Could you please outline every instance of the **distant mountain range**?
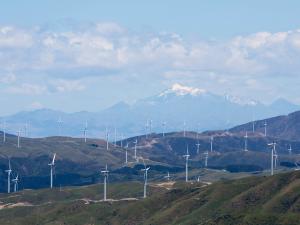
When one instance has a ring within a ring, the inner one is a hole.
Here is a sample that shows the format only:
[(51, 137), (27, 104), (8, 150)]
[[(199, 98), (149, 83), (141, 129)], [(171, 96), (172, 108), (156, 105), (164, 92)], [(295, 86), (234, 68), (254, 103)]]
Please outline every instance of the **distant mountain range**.
[(114, 139), (115, 128), (119, 140), (122, 133), (125, 137), (146, 133), (163, 131), (163, 122), (166, 131), (180, 131), (184, 129), (198, 131), (222, 129), (227, 129), (234, 126), (245, 123), (253, 119), (257, 120), (269, 117), (287, 114), (300, 109), (300, 106), (291, 103), (284, 99), (279, 99), (269, 105), (264, 104), (254, 100), (245, 100), (234, 96), (226, 95), (223, 96), (214, 94), (201, 89), (183, 86), (179, 84), (175, 84), (170, 88), (154, 96), (139, 100), (132, 104), (121, 102), (99, 112), (86, 112), (66, 113), (49, 109), (41, 109), (33, 111), (25, 111), (6, 117), (1, 117), (2, 121), (6, 121), (6, 129), (11, 133), (15, 133), (22, 128), (22, 135), (34, 137), (38, 137), (59, 135), (59, 125), (58, 121), (61, 117), (61, 135), (77, 137), (82, 135), (86, 120), (88, 123), (88, 129), (87, 133), (89, 137), (105, 137), (105, 130), (108, 129), (110, 140)]

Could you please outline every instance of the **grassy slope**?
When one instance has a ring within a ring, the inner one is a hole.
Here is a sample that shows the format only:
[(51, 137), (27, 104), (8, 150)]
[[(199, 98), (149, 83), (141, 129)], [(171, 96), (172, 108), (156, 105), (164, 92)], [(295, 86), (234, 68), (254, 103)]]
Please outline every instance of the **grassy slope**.
[[(42, 205), (29, 207), (22, 207), (0, 210), (0, 224), (107, 224), (148, 224), (179, 224), (184, 225), (203, 224), (232, 225), (230, 224), (249, 225), (287, 225), (300, 224), (300, 172), (278, 174), (272, 177), (252, 177), (229, 181), (218, 182), (203, 188), (199, 183), (188, 185), (177, 183), (174, 189), (167, 191), (151, 187), (151, 197), (145, 200), (112, 202), (85, 204), (83, 200), (78, 200), (85, 198), (101, 199), (101, 186), (94, 185), (87, 187), (62, 189), (62, 191), (54, 190), (24, 191), (21, 196), (8, 198), (1, 195), (1, 202), (16, 202), (25, 201)], [(109, 195), (114, 198), (133, 197), (142, 196), (142, 185), (137, 183), (111, 184)]]

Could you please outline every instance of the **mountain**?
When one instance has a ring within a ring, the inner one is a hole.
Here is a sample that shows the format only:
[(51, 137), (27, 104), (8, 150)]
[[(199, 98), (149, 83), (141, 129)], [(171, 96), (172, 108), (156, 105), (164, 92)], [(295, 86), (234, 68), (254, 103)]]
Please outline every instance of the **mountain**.
[(162, 132), (163, 128), (162, 123), (166, 122), (165, 131), (179, 131), (184, 129), (184, 120), (186, 123), (186, 129), (198, 131), (222, 129), (227, 129), (254, 119), (258, 120), (263, 118), (287, 114), (300, 109), (300, 107), (289, 102), (283, 99), (279, 99), (270, 105), (266, 105), (254, 100), (247, 100), (227, 94), (223, 96), (214, 94), (202, 89), (184, 86), (179, 84), (175, 84), (170, 88), (156, 95), (143, 99), (138, 100), (132, 104), (128, 104), (121, 102), (99, 112), (85, 112), (67, 113), (46, 109), (22, 112), (9, 116), (1, 118), (3, 122), (6, 121), (6, 129), (12, 133), (16, 133), (21, 127), (24, 135), (25, 131), (25, 124), (28, 123), (27, 130), (29, 135), (35, 137), (41, 137), (59, 135), (59, 130), (58, 119), (61, 118), (61, 134), (76, 137), (82, 136), (86, 120), (88, 123), (88, 131), (87, 133), (89, 137), (105, 137), (105, 130), (108, 129), (110, 139), (114, 140), (114, 129), (117, 128), (118, 139), (120, 139), (122, 134), (128, 137), (141, 134), (146, 133), (146, 124), (148, 120), (148, 132)]
[(25, 224), (29, 225), (38, 224), (42, 225), (59, 224), (79, 225), (92, 224), (98, 225), (107, 224), (115, 225), (119, 224), (142, 225), (148, 225), (152, 224), (159, 225), (169, 224), (180, 225), (227, 225), (231, 224), (248, 225), (299, 225), (300, 217), (300, 192), (299, 185), (300, 172), (285, 173), (267, 177), (259, 176), (227, 181), (221, 181), (208, 185), (200, 182), (186, 184), (170, 182), (150, 182), (149, 187), (149, 198), (141, 199), (142, 183), (125, 183), (109, 184), (108, 188), (110, 201), (106, 202), (101, 201), (103, 192), (102, 185), (96, 185), (77, 188), (68, 188), (34, 191), (28, 189), (17, 194), (1, 195), (0, 214), (0, 223), (10, 225)]
[[(293, 140), (299, 140), (300, 138), (300, 111), (297, 111), (284, 116), (279, 116), (266, 119), (257, 121), (254, 121), (254, 123), (255, 131), (259, 133), (264, 134), (265, 130), (265, 124), (267, 124), (267, 135), (278, 139)], [(251, 131), (253, 126), (253, 122), (252, 122), (237, 126), (229, 130), (232, 132), (245, 132), (246, 130)]]

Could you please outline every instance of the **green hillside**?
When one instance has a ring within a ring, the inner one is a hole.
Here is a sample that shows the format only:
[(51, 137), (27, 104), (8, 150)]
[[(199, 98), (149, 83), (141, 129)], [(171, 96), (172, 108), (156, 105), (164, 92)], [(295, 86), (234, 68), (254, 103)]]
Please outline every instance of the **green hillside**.
[(0, 195), (1, 206), (0, 215), (0, 224), (14, 225), (19, 224), (31, 225), (36, 224), (43, 225), (65, 224), (72, 225), (103, 224), (110, 224), (114, 225), (123, 224), (133, 225), (137, 224), (158, 225), (162, 224), (199, 225), (230, 225), (234, 224), (243, 225), (293, 225), (300, 224), (300, 172), (283, 173), (270, 177), (251, 177), (234, 180), (218, 182), (208, 185), (201, 183), (186, 184), (182, 183), (169, 184), (155, 183), (150, 183), (150, 197), (146, 199), (140, 199), (142, 192), (142, 183), (121, 183), (109, 185), (109, 197), (115, 201), (101, 202), (102, 187), (97, 185), (75, 188), (67, 188), (51, 190), (46, 189), (35, 191), (30, 190), (8, 195)]

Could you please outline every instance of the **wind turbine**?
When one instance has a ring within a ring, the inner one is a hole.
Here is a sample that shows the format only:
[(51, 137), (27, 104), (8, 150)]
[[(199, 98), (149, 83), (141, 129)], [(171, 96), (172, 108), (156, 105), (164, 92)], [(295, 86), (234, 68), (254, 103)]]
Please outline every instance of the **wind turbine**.
[(107, 164), (104, 171), (103, 169), (101, 172), (103, 174), (104, 178), (104, 199), (102, 200), (107, 201), (107, 182), (109, 170), (108, 172)]
[(128, 164), (128, 145), (129, 147), (128, 143), (128, 141), (125, 147), (125, 163)]
[(164, 176), (165, 180), (166, 178), (168, 182), (170, 180), (170, 176), (169, 171), (166, 176)]
[(109, 133), (107, 127), (106, 130), (106, 150), (109, 150)]
[(86, 120), (84, 130), (83, 131), (84, 137), (84, 141), (86, 144), (87, 140), (87, 134), (88, 124)]
[(147, 196), (147, 189), (148, 175), (148, 171), (150, 168), (151, 167), (146, 167), (145, 163), (144, 166), (145, 168), (141, 170), (144, 172), (144, 189), (143, 198), (146, 198)]
[(288, 151), (291, 156), (292, 152), (292, 148), (290, 143), (288, 150)]
[(200, 147), (201, 143), (200, 145), (199, 140), (197, 144), (196, 143), (197, 149), (197, 154), (199, 154)]
[(134, 145), (134, 157), (137, 161), (137, 139), (135, 139), (134, 143), (133, 141)]
[(212, 135), (210, 138), (210, 150), (212, 153), (213, 149), (213, 145), (214, 137)]
[(116, 147), (117, 139), (117, 130), (115, 126), (114, 131), (114, 144)]
[(244, 147), (244, 151), (247, 152), (248, 150), (248, 133), (246, 130), (246, 135), (244, 136), (245, 140)]
[(276, 143), (274, 142), (270, 143), (267, 145), (272, 147), (271, 152), (271, 175), (275, 174), (274, 173), (274, 153), (276, 150)]
[(60, 116), (57, 122), (58, 123), (59, 135), (60, 137), (62, 134), (62, 126), (63, 122), (61, 117)]
[(183, 132), (185, 138), (186, 136), (186, 121), (184, 119), (183, 128)]
[(149, 125), (149, 121), (148, 119), (145, 125), (146, 133), (146, 138), (148, 138), (148, 133)]
[(207, 150), (204, 154), (205, 158), (205, 168), (207, 168), (208, 164), (208, 158), (209, 154)]
[(50, 166), (50, 189), (54, 188), (53, 187), (53, 171), (55, 164), (56, 153), (54, 153), (52, 160), (48, 165)]
[(150, 120), (149, 126), (150, 136), (152, 134), (152, 130), (153, 122), (154, 121)]
[(30, 136), (28, 135), (29, 131), (28, 133), (29, 126), (28, 122), (26, 122), (24, 128), (24, 136), (26, 137)]
[(162, 124), (163, 129), (162, 136), (165, 137), (165, 133), (166, 123), (165, 120)]
[(264, 126), (264, 135), (266, 138), (267, 134), (267, 121), (265, 121)]
[(120, 147), (123, 148), (123, 143), (124, 135), (122, 133), (121, 135), (120, 139), (121, 137), (120, 143)]
[(20, 138), (21, 134), (21, 129), (19, 129), (17, 133), (17, 148), (20, 148), (20, 140), (21, 136)]
[(274, 169), (277, 169), (278, 159), (278, 155), (276, 149), (274, 149)]
[(10, 185), (10, 180), (11, 182), (10, 178), (11, 179), (10, 177), (12, 172), (10, 160), (9, 161), (9, 165), (8, 170), (5, 170), (6, 173), (7, 171), (8, 177), (7, 183), (8, 181), (7, 186), (7, 193), (10, 193), (10, 188), (11, 190)]
[(18, 178), (18, 173), (17, 176), (13, 179), (12, 180), (13, 184), (14, 182), (14, 192), (17, 192), (18, 188), (18, 183), (19, 179)]
[(188, 146), (187, 144), (186, 154), (182, 156), (186, 159), (186, 167), (185, 165), (186, 169), (185, 167), (186, 171), (184, 172), (186, 172), (185, 177), (185, 181), (188, 182), (188, 161), (190, 156), (189, 153)]

